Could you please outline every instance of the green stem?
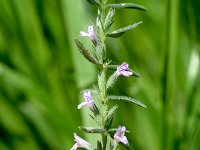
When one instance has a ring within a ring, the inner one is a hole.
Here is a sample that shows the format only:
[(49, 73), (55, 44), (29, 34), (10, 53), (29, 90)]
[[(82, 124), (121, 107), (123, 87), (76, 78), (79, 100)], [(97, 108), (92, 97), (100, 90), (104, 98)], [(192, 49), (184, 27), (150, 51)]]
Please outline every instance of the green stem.
[[(102, 128), (105, 128), (105, 118), (107, 114), (107, 100), (106, 95), (107, 97), (106, 82), (106, 75), (107, 67), (105, 62), (103, 61), (107, 59), (105, 57), (106, 47), (106, 32), (104, 28), (105, 14), (105, 1), (103, 0), (101, 2), (101, 6), (99, 10), (100, 14), (100, 18), (101, 24), (99, 27), (99, 31), (100, 45), (102, 51), (101, 55), (101, 59), (103, 64), (100, 68), (99, 71), (100, 74), (99, 79), (99, 84), (100, 92), (100, 96), (102, 103), (102, 122)], [(106, 150), (107, 144), (107, 134), (105, 133), (103, 133), (101, 134), (102, 138), (103, 150)]]
[(117, 150), (118, 146), (118, 144), (115, 144), (113, 148), (113, 150)]
[(103, 150), (106, 150), (107, 140), (107, 135), (106, 134), (102, 134), (102, 140), (103, 146)]

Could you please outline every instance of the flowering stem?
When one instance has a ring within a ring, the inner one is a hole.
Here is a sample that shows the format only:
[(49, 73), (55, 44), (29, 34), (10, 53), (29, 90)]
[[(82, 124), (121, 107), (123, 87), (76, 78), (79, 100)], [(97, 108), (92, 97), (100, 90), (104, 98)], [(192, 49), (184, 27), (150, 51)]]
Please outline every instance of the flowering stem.
[[(93, 92), (89, 90), (84, 91), (84, 101), (78, 105), (78, 110), (84, 106), (88, 106), (92, 112), (93, 112), (94, 116), (90, 115), (97, 123), (101, 128), (89, 127), (83, 128), (79, 128), (87, 133), (97, 133), (101, 134), (102, 140), (97, 142), (97, 150), (117, 150), (118, 143), (122, 143), (124, 146), (129, 147), (129, 145), (126, 135), (125, 137), (126, 130), (125, 126), (118, 126), (117, 130), (113, 128), (116, 132), (115, 131), (114, 137), (111, 128), (112, 123), (117, 106), (116, 105), (109, 109), (108, 108), (108, 100), (116, 99), (117, 100), (125, 100), (136, 104), (143, 107), (146, 107), (142, 102), (126, 96), (122, 96), (110, 95), (109, 97), (108, 91), (115, 83), (119, 76), (123, 76), (128, 77), (132, 75), (135, 76), (137, 75), (133, 70), (129, 68), (129, 65), (125, 62), (120, 65), (110, 65), (111, 61), (109, 62), (106, 58), (106, 45), (107, 37), (118, 37), (125, 33), (126, 31), (130, 30), (138, 25), (138, 23), (110, 32), (110, 28), (113, 22), (114, 13), (116, 8), (135, 8), (137, 5), (128, 3), (119, 4), (106, 4), (108, 0), (87, 0), (90, 4), (98, 6), (98, 15), (96, 21), (95, 30), (92, 25), (88, 27), (88, 32), (80, 31), (80, 37), (87, 37), (91, 40), (96, 51), (94, 56), (85, 46), (76, 39), (75, 42), (79, 50), (84, 57), (89, 61), (97, 65), (98, 67), (98, 91), (95, 90), (101, 103), (100, 102), (100, 107), (94, 103), (92, 96)], [(96, 150), (96, 148), (92, 147), (89, 143), (79, 137), (75, 134), (74, 138), (76, 142), (71, 150), (75, 150), (79, 147), (89, 149), (89, 150), (94, 149)], [(107, 69), (112, 69), (110, 68), (114, 68), (115, 72), (108, 78), (106, 77)], [(106, 11), (106, 8), (111, 7), (109, 11)]]
[[(99, 81), (100, 93), (102, 105), (102, 124), (102, 128), (105, 128), (105, 118), (107, 114), (107, 97), (106, 82), (106, 78), (107, 64), (105, 63), (104, 62), (106, 55), (105, 57), (106, 45), (106, 33), (103, 23), (104, 25), (105, 19), (105, 0), (102, 0), (101, 3), (100, 10), (99, 8), (100, 18), (100, 23), (101, 21), (99, 28), (99, 36), (100, 44), (102, 49), (102, 53), (101, 57), (103, 64), (100, 68), (99, 71), (100, 76), (98, 77), (100, 78)], [(106, 150), (107, 140), (107, 134), (105, 133), (103, 133), (101, 134), (102, 138), (103, 150)]]

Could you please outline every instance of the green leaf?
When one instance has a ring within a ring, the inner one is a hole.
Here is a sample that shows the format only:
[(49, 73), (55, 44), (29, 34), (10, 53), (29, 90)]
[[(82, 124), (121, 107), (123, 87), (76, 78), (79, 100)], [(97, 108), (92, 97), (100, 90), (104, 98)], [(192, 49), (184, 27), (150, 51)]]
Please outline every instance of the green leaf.
[(114, 86), (118, 78), (118, 76), (116, 72), (114, 72), (108, 79), (106, 85), (106, 89), (108, 89)]
[(131, 3), (120, 3), (118, 4), (109, 4), (105, 6), (107, 7), (117, 9), (126, 9), (124, 8), (129, 9), (136, 9), (144, 11), (148, 10), (143, 6), (137, 4)]
[(100, 63), (94, 55), (89, 52), (79, 40), (75, 39), (75, 42), (81, 54), (89, 61), (95, 64), (100, 64)]
[(98, 43), (95, 49), (96, 49), (96, 54), (100, 64), (104, 63), (103, 62), (103, 57), (104, 59), (106, 52), (105, 54), (105, 49), (103, 45), (100, 43)]
[(84, 127), (80, 126), (79, 129), (87, 133), (104, 133), (105, 131), (106, 130), (102, 128), (90, 127)]
[[(127, 71), (131, 71), (133, 73), (132, 76), (139, 77), (141, 76), (133, 70), (129, 68), (127, 69), (125, 70)], [(108, 69), (114, 70), (117, 70), (117, 67), (120, 65), (110, 65), (109, 64)]]
[(99, 5), (100, 4), (98, 0), (88, 0), (86, 1), (93, 5)]
[(98, 80), (99, 90), (101, 91), (105, 91), (106, 89), (105, 84), (106, 86), (106, 74), (104, 69), (101, 74), (98, 74)]
[(121, 36), (126, 32), (136, 27), (143, 22), (141, 21), (136, 23), (135, 23), (131, 25), (124, 27), (114, 31), (110, 32), (107, 33), (107, 36), (110, 37), (116, 38)]
[(110, 28), (114, 21), (113, 20), (115, 13), (115, 9), (111, 8), (108, 13), (105, 20), (104, 24), (104, 28), (107, 30)]
[(146, 108), (146, 105), (141, 102), (141, 101), (134, 99), (130, 97), (124, 96), (118, 96), (112, 95), (107, 97), (111, 100), (123, 100), (131, 102), (139, 106)]
[(117, 110), (118, 106), (116, 105), (114, 106), (109, 110), (107, 115), (105, 119), (105, 128), (108, 129), (109, 129), (112, 124), (113, 119), (115, 111)]

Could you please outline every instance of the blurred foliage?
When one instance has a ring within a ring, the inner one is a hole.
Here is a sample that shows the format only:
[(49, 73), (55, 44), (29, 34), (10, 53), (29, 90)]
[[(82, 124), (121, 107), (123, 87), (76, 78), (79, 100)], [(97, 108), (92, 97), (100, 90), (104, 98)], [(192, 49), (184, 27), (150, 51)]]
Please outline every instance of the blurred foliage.
[[(69, 149), (73, 144), (73, 131), (83, 136), (78, 129), (79, 125), (88, 124), (88, 113), (86, 109), (78, 111), (77, 106), (82, 99), (80, 91), (86, 88), (92, 88), (96, 81), (96, 68), (87, 62), (79, 53), (74, 43), (74, 38), (79, 37), (79, 30), (86, 30), (88, 25), (95, 21), (96, 10), (84, 0), (0, 0), (0, 7), (0, 150), (36, 150), (45, 149), (60, 150)], [(200, 34), (200, 0), (167, 0), (163, 1), (157, 0), (152, 1), (142, 0), (126, 0), (132, 2), (140, 4), (148, 8), (148, 12), (126, 10), (116, 11), (115, 26), (114, 30), (126, 25), (142, 20), (143, 24), (118, 39), (110, 39), (108, 47), (109, 58), (117, 64), (127, 61), (133, 69), (140, 73), (142, 77), (138, 79), (128, 79), (122, 78), (117, 84), (112, 92), (118, 94), (129, 95), (143, 101), (148, 107), (144, 109), (125, 103), (118, 103), (120, 106), (115, 121), (115, 125), (121, 124), (126, 126), (130, 132), (128, 136), (131, 147), (138, 150), (196, 150), (200, 149), (200, 74), (200, 58), (199, 46)], [(110, 0), (110, 2), (125, 2), (121, 0)], [(90, 141), (95, 138), (89, 136)]]

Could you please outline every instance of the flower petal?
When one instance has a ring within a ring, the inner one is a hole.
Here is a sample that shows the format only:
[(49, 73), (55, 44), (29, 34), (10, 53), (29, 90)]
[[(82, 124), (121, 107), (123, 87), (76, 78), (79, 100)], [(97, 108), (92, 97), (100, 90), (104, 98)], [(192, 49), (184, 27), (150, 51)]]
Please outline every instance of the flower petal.
[(128, 140), (127, 140), (126, 136), (124, 136), (126, 131), (126, 127), (124, 126), (119, 126), (114, 136), (114, 142), (117, 143), (121, 142), (125, 144), (128, 144)]
[[(76, 144), (71, 148), (75, 147), (74, 148), (80, 147), (83, 148), (90, 149), (92, 146), (86, 141), (80, 137), (75, 133), (74, 134), (74, 138), (76, 142)], [(76, 150), (77, 149), (75, 149), (75, 150)]]
[(77, 108), (80, 109), (81, 108), (85, 105), (87, 105), (87, 102), (83, 102), (79, 104)]
[(76, 150), (78, 148), (78, 144), (76, 142), (70, 150)]
[(121, 73), (121, 74), (127, 77), (131, 76), (133, 73), (129, 71), (124, 71), (122, 72)]
[(84, 98), (86, 102), (94, 101), (93, 100), (91, 94), (91, 92), (90, 91), (86, 91), (85, 93), (84, 91)]
[(89, 37), (91, 35), (83, 31), (80, 31), (80, 36), (88, 36)]
[(120, 142), (124, 143), (126, 146), (128, 144), (128, 140), (127, 140), (126, 136), (123, 136), (123, 138), (120, 138)]
[(94, 34), (93, 25), (89, 26), (88, 27), (88, 33), (91, 34), (89, 35)]

